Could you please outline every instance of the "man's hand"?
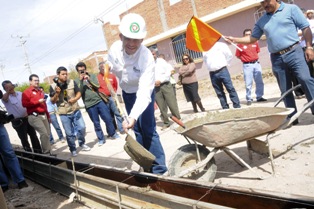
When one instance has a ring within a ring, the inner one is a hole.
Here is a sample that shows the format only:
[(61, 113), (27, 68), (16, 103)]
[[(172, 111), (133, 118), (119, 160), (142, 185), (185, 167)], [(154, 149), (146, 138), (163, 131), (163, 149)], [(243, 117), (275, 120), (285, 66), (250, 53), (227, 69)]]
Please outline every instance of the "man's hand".
[(313, 49), (309, 48), (306, 48), (305, 53), (306, 59), (307, 61), (314, 60), (314, 53)]
[(57, 93), (59, 95), (61, 91), (61, 88), (57, 86), (55, 88), (56, 95)]
[(136, 120), (134, 118), (128, 117), (128, 119), (127, 119), (128, 121), (124, 120), (122, 124), (123, 128), (125, 132), (128, 132), (128, 129), (132, 129), (134, 127)]
[(75, 98), (72, 98), (68, 100), (68, 103), (73, 104), (77, 101)]
[(235, 37), (229, 36), (223, 36), (225, 37), (225, 41), (231, 44), (231, 43), (235, 43)]
[(80, 74), (80, 80), (89, 80), (90, 79), (89, 75), (82, 73), (84, 74)]
[(161, 83), (158, 79), (156, 82), (155, 80), (155, 86), (158, 87), (162, 84)]

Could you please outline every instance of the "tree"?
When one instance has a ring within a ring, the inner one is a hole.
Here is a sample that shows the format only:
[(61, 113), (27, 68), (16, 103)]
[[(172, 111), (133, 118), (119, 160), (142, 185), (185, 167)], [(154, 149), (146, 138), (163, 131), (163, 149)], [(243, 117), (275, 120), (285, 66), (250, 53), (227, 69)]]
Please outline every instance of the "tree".
[[(28, 82), (24, 82), (20, 84), (18, 84), (15, 88), (15, 90), (18, 91), (22, 92), (30, 86)], [(40, 83), (39, 85), (44, 88), (44, 92), (47, 93), (49, 92), (50, 84), (46, 82), (42, 82), (44, 83)]]

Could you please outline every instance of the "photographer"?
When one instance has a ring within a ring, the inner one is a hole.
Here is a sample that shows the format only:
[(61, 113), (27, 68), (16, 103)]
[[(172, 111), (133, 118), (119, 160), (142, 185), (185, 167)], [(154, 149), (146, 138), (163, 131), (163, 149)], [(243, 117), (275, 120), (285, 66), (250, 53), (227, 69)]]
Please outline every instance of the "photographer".
[(66, 68), (61, 66), (56, 70), (57, 76), (54, 80), (54, 82), (50, 87), (50, 95), (52, 104), (56, 103), (61, 121), (66, 134), (67, 141), (72, 157), (77, 156), (77, 151), (75, 143), (76, 136), (75, 135), (75, 130), (77, 130), (77, 136), (80, 148), (81, 146), (83, 151), (89, 151), (90, 147), (85, 144), (85, 139), (86, 127), (77, 101), (81, 98), (81, 94), (77, 85), (72, 79), (68, 79), (68, 73)]
[(15, 85), (13, 85), (11, 81), (7, 80), (6, 80), (2, 82), (2, 86), (3, 88), (6, 92), (7, 93), (3, 94), (2, 101), (8, 113), (9, 114), (14, 116), (14, 118), (11, 122), (13, 127), (17, 133), (23, 147), (25, 151), (26, 151), (32, 152), (28, 139), (28, 134), (30, 138), (34, 152), (38, 153), (42, 153), (41, 146), (35, 130), (29, 123), (28, 120), (28, 115), (26, 110), (27, 109), (22, 106), (22, 92), (16, 91), (15, 90)]
[(116, 132), (113, 124), (113, 120), (111, 116), (109, 108), (102, 99), (99, 94), (98, 91), (99, 86), (97, 77), (94, 75), (89, 75), (86, 71), (86, 66), (84, 62), (80, 62), (76, 65), (76, 69), (79, 74), (80, 82), (80, 90), (84, 104), (90, 118), (94, 125), (94, 129), (96, 133), (98, 140), (98, 144), (99, 146), (103, 145), (106, 141), (106, 137), (104, 135), (100, 123), (99, 115), (104, 122), (105, 122), (106, 126), (107, 132), (110, 138), (115, 139), (121, 138)]

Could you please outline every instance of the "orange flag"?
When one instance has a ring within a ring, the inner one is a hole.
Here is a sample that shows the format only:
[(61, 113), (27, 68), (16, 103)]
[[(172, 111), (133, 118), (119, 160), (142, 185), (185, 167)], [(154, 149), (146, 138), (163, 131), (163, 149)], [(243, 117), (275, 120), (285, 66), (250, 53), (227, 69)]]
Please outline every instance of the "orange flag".
[(200, 52), (207, 51), (221, 38), (222, 34), (217, 31), (213, 28), (199, 19), (197, 17), (193, 16), (190, 21), (187, 27), (186, 34), (186, 45), (188, 49)]

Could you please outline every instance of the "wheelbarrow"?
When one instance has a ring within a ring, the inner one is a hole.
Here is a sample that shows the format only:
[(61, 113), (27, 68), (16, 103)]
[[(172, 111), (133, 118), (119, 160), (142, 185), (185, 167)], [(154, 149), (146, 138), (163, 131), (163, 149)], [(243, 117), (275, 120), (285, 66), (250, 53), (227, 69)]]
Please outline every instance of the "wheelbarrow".
[[(192, 179), (206, 181), (213, 181), (215, 177), (217, 168), (215, 162), (214, 155), (220, 150), (224, 151), (231, 158), (241, 165), (247, 168), (257, 175), (258, 179), (265, 179), (265, 177), (261, 177), (258, 173), (234, 152), (228, 148), (228, 146), (245, 141), (251, 140), (266, 134), (266, 141), (271, 162), (272, 170), (271, 174), (275, 175), (275, 170), (271, 148), (268, 137), (276, 131), (290, 126), (294, 120), (295, 120), (313, 104), (314, 100), (308, 103), (290, 119), (288, 117), (295, 109), (289, 108), (276, 107), (285, 96), (297, 87), (286, 92), (275, 104), (274, 107), (249, 107), (245, 108), (221, 110), (205, 112), (190, 115), (182, 119), (182, 122), (174, 118), (172, 119), (178, 123), (173, 124), (171, 128), (186, 138), (189, 143), (179, 148), (172, 156), (169, 163), (169, 175), (172, 176)], [(213, 147), (211, 151), (206, 147)], [(194, 141), (191, 144), (190, 140)]]

